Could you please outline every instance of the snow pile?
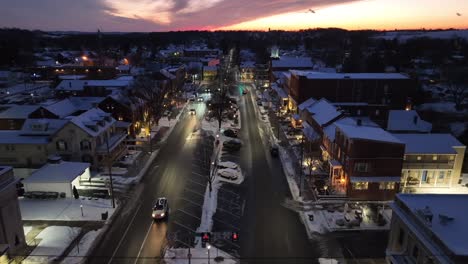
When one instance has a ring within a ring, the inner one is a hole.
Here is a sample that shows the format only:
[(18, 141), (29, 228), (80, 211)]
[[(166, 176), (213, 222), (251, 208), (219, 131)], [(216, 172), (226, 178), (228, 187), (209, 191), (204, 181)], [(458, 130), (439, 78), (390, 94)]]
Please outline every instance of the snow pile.
[[(208, 260), (208, 249), (204, 248), (193, 248), (189, 250), (192, 256), (190, 263), (195, 264), (205, 264), (209, 262), (211, 263), (234, 264), (238, 262), (231, 256), (225, 252), (216, 248), (212, 247), (210, 250), (210, 260)], [(167, 264), (184, 264), (188, 263), (188, 249), (182, 248), (176, 248), (178, 249), (171, 248), (166, 251), (164, 258), (164, 262)], [(223, 260), (218, 262), (214, 259), (218, 256), (223, 258)]]
[(75, 264), (84, 263), (84, 262), (92, 244), (98, 235), (100, 231), (90, 231), (84, 235), (79, 241), (77, 246), (73, 247), (73, 248), (68, 255), (61, 263), (64, 264)]
[[(89, 200), (83, 197), (82, 199), (75, 199), (71, 198), (51, 200), (19, 199), (22, 218), (22, 220), (39, 220), (62, 221), (102, 221), (101, 216), (102, 213), (108, 212), (108, 217), (109, 219), (116, 209), (112, 207), (111, 200), (107, 199), (97, 199)], [(82, 216), (80, 204), (81, 206), (82, 204), (83, 214)]]
[(317, 259), (319, 260), (319, 264), (339, 264), (339, 263), (336, 259), (322, 258)]
[(26, 237), (27, 235), (33, 228), (32, 226), (31, 226), (23, 226), (24, 234)]
[(80, 232), (81, 228), (73, 228), (65, 226), (49, 226), (36, 236), (36, 240), (41, 238), (41, 240), (35, 249), (31, 253), (22, 263), (27, 264), (46, 263), (51, 262), (62, 254), (71, 242), (77, 237)]
[(219, 181), (218, 181), (216, 177), (212, 184), (212, 190), (210, 194), (209, 186), (206, 187), (206, 191), (204, 197), (204, 201), (202, 210), (202, 214), (200, 226), (197, 228), (197, 232), (204, 232), (211, 231), (213, 224), (213, 215), (215, 214), (217, 206), (217, 197), (218, 191), (221, 185)]

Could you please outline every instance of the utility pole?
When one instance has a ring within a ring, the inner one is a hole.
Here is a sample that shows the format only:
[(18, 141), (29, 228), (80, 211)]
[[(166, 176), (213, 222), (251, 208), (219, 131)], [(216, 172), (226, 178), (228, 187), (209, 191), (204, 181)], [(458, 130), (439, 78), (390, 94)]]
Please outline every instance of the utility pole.
[(112, 168), (112, 160), (110, 156), (109, 139), (108, 131), (105, 131), (106, 135), (106, 145), (107, 149), (108, 167), (108, 171), (110, 178), (111, 197), (112, 201), (112, 207), (115, 208), (114, 190), (113, 187)]

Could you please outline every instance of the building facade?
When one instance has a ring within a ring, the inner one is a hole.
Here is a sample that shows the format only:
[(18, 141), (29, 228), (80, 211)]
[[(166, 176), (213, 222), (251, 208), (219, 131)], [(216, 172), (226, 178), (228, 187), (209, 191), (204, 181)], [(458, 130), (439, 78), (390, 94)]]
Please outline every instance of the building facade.
[(392, 216), (388, 246), (387, 245), (386, 255), (387, 262), (391, 264), (405, 264), (409, 263), (424, 264), (428, 263), (435, 264), (460, 264), (468, 263), (468, 248), (466, 245), (466, 238), (468, 235), (468, 230), (466, 223), (468, 220), (468, 195), (406, 194), (397, 194), (395, 201), (391, 206), (393, 211)]
[(11, 167), (4, 166), (0, 166), (0, 244), (4, 244), (8, 245), (8, 252), (13, 252), (17, 249), (25, 245), (25, 239), (20, 209), (18, 199), (16, 187), (17, 179), (16, 181)]

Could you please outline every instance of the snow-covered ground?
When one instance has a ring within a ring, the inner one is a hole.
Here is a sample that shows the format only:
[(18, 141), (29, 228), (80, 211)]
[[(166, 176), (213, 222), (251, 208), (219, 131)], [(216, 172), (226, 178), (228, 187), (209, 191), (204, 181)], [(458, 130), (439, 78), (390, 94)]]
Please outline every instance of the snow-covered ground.
[(417, 109), (417, 110), (422, 111), (431, 111), (446, 113), (457, 113), (459, 114), (466, 113), (466, 111), (457, 111), (455, 108), (455, 103), (449, 102), (438, 102), (434, 103), (427, 103), (420, 105)]
[(83, 236), (77, 244), (79, 244), (77, 246), (73, 247), (73, 248), (67, 256), (61, 263), (64, 264), (75, 264), (84, 263), (85, 257), (88, 253), (91, 247), (91, 246), (98, 235), (100, 231), (100, 230), (96, 231), (90, 231)]
[[(109, 219), (115, 210), (111, 204), (111, 200), (107, 199), (98, 199), (88, 200), (87, 198), (83, 199), (82, 198), (78, 199), (69, 198), (52, 200), (41, 200), (20, 198), (19, 200), (21, 213), (23, 220), (41, 220), (74, 221), (101, 221), (101, 214), (107, 212)], [(82, 217), (80, 205), (83, 205), (83, 215)]]
[(213, 182), (212, 185), (212, 190), (210, 194), (209, 187), (207, 185), (204, 197), (204, 201), (202, 209), (202, 214), (200, 226), (197, 228), (197, 232), (206, 232), (211, 231), (213, 224), (213, 220), (212, 218), (216, 211), (217, 205), (217, 197), (218, 191), (221, 185), (222, 184), (218, 181), (218, 177), (216, 177)]
[(339, 264), (339, 261), (335, 259), (323, 258), (319, 258), (318, 261), (319, 259), (319, 264)]
[[(211, 247), (210, 252), (210, 258), (208, 261), (208, 249), (204, 248), (193, 248), (189, 250), (192, 256), (190, 263), (195, 264), (207, 264), (208, 262), (213, 263), (234, 264), (238, 262), (231, 256), (225, 252), (216, 248)], [(164, 262), (167, 264), (184, 264), (188, 263), (188, 249), (182, 248), (173, 249), (171, 248), (166, 251), (164, 258)], [(218, 262), (214, 259), (218, 256), (223, 257), (223, 261)]]
[(81, 228), (62, 226), (48, 226), (36, 236), (36, 240), (40, 241), (36, 247), (26, 259), (21, 263), (26, 264), (49, 263), (56, 258), (60, 256), (72, 241), (77, 237), (80, 232)]
[(450, 123), (450, 129), (453, 134), (457, 137), (461, 136), (467, 128), (468, 127), (468, 123), (466, 122), (452, 122), (454, 123)]
[(27, 236), (27, 234), (31, 231), (33, 227), (31, 226), (23, 226), (23, 228), (25, 236)]

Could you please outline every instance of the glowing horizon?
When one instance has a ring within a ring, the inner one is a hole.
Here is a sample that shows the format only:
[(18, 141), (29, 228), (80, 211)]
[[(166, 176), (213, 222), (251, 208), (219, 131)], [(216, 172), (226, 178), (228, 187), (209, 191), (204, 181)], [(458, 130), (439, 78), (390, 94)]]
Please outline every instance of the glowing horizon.
[[(0, 26), (5, 27), (13, 27), (51, 31), (58, 30), (69, 31), (67, 30), (92, 32), (99, 28), (103, 31), (140, 32), (187, 30), (258, 30), (265, 31), (270, 28), (276, 30), (297, 30), (313, 28), (329, 28), (333, 27), (351, 30), (368, 29), (380, 30), (431, 29), (468, 29), (468, 1), (446, 0), (441, 4), (440, 0), (254, 0), (119, 0), (60, 0), (17, 0), (3, 3), (0, 13)], [(307, 11), (312, 8), (316, 13)]]

